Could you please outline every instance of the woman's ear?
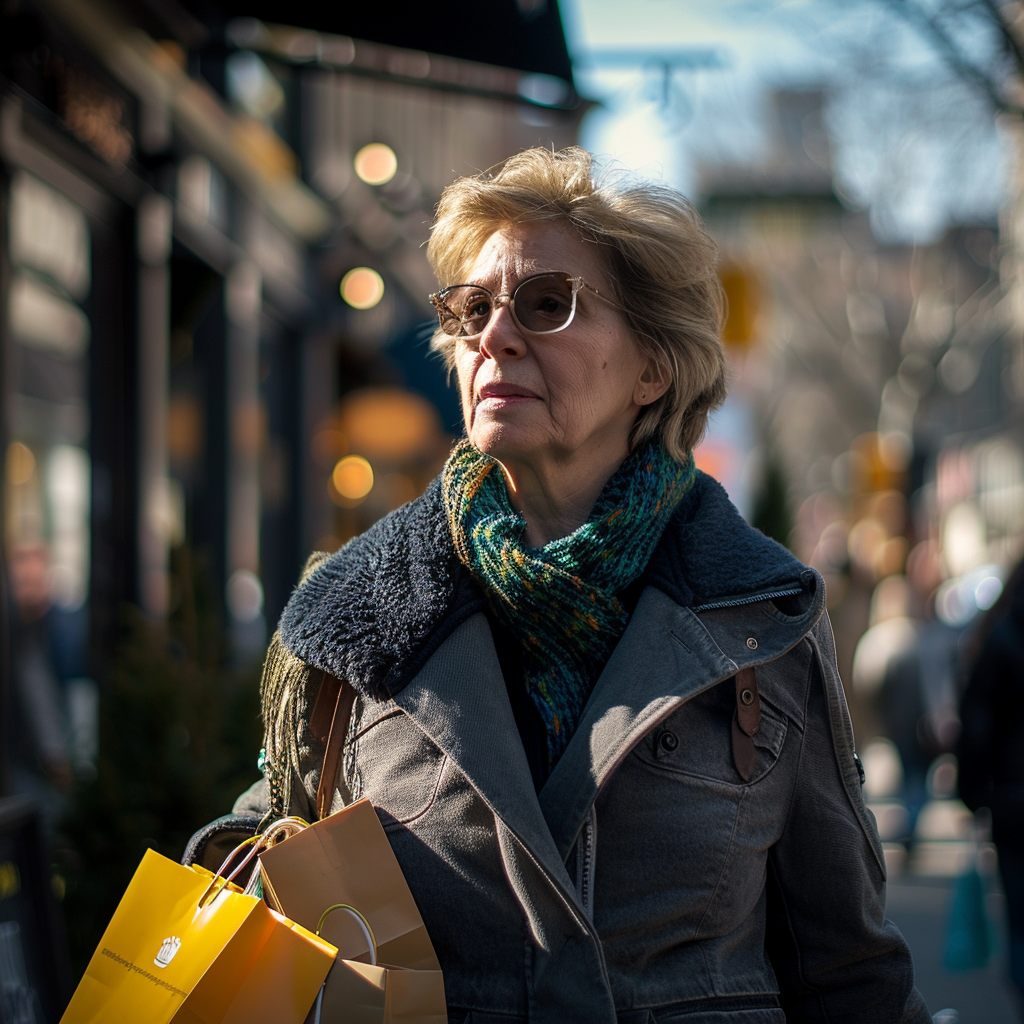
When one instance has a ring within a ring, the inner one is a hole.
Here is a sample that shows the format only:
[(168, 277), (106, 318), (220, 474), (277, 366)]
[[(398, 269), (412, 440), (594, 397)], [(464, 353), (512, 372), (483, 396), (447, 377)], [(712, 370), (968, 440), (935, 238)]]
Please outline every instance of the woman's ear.
[(667, 363), (652, 355), (647, 358), (646, 364), (637, 381), (634, 391), (634, 401), (637, 405), (646, 406), (656, 401), (666, 393), (671, 385), (671, 375)]

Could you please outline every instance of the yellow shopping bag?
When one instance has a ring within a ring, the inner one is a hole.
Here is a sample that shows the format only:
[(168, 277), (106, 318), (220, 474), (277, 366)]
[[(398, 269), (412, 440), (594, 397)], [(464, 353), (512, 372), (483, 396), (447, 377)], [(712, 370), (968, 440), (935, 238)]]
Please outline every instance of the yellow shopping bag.
[(336, 948), (268, 907), (263, 900), (243, 893), (199, 866), (184, 867), (150, 850), (146, 853), (101, 940), (60, 1024), (251, 1024), (262, 1019), (279, 1024), (302, 1024), (336, 956)]

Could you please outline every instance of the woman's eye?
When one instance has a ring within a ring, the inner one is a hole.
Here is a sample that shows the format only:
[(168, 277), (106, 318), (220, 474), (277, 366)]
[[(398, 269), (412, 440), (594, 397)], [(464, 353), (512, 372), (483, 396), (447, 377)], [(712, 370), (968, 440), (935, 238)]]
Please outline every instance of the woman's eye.
[(554, 293), (549, 293), (537, 297), (532, 304), (534, 312), (543, 316), (555, 318), (563, 318), (569, 306), (564, 297)]

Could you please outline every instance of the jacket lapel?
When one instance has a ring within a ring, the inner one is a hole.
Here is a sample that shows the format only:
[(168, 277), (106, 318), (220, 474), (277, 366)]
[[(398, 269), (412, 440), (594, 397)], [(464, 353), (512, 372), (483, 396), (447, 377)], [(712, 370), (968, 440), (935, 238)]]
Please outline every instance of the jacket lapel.
[(509, 700), (486, 616), (479, 612), (457, 627), (394, 699), (457, 765), (487, 804), (568, 893), (574, 889), (541, 810)]

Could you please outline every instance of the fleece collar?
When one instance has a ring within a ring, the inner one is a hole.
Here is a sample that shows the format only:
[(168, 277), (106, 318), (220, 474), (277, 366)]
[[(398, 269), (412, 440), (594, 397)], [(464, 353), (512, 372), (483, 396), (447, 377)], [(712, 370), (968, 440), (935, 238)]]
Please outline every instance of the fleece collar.
[[(473, 614), (486, 609), (486, 599), (458, 559), (451, 540), (438, 477), (420, 498), (392, 513), (323, 561), (295, 591), (282, 616), (279, 629), (285, 647), (308, 664), (350, 682), (357, 690), (379, 700), (392, 697), (402, 689), (446, 638)], [(716, 480), (698, 471), (694, 486), (677, 509), (651, 559), (644, 580), (662, 591), (678, 604), (696, 611), (805, 593), (815, 577), (783, 547), (747, 525)]]

